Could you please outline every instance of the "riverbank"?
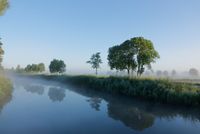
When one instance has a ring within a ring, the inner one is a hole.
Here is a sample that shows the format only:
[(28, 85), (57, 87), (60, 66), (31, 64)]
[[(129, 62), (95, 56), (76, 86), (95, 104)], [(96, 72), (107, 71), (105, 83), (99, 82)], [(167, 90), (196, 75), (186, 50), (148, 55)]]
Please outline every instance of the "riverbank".
[(33, 75), (30, 77), (39, 77), (43, 78), (47, 80), (53, 80), (65, 83), (92, 89), (115, 94), (120, 94), (138, 98), (141, 98), (149, 100), (163, 103), (167, 103), (177, 105), (198, 106), (200, 105), (200, 90), (199, 86), (191, 83), (176, 82), (172, 80), (164, 79), (139, 78), (135, 78), (115, 77), (107, 77), (85, 76), (77, 76), (57, 75)]
[(0, 77), (0, 103), (6, 101), (4, 100), (8, 100), (5, 98), (10, 98), (11, 95), (12, 97), (12, 85), (11, 81), (7, 78), (5, 78), (7, 77), (1, 74)]

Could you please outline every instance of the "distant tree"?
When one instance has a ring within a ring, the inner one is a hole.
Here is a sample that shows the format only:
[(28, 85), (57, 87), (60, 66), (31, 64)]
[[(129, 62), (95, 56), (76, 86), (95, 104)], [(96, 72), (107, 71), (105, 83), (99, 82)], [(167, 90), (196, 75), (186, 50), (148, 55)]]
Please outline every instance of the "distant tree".
[(20, 65), (17, 65), (16, 70), (17, 71), (21, 69)]
[(17, 65), (16, 70), (17, 73), (22, 73), (24, 71), (23, 67), (22, 69), (20, 65)]
[(167, 72), (166, 69), (163, 73), (164, 76), (167, 77), (169, 76), (168, 70)]
[(177, 73), (176, 70), (172, 70), (171, 74), (173, 77), (176, 76)]
[(95, 74), (97, 75), (98, 74), (98, 70), (100, 67), (100, 65), (102, 62), (100, 54), (100, 52), (96, 52), (98, 53), (93, 54), (90, 59), (90, 60), (85, 63), (87, 63), (91, 64), (92, 68), (95, 69)]
[(194, 68), (192, 68), (189, 70), (189, 74), (192, 76), (198, 76), (199, 74), (198, 70)]
[[(4, 50), (2, 48), (3, 43), (1, 42), (1, 40), (0, 40), (0, 67), (2, 67), (2, 61), (3, 61)], [(1, 39), (1, 38), (0, 38)]]
[(5, 11), (9, 6), (8, 0), (0, 0), (0, 15), (4, 15), (3, 14)]
[(38, 64), (39, 72), (44, 72), (45, 71), (45, 67), (44, 63), (40, 63)]
[(27, 72), (31, 72), (32, 70), (32, 66), (31, 65), (27, 65), (25, 68), (26, 73)]
[(159, 69), (156, 73), (157, 76), (160, 77), (162, 76), (162, 71), (160, 70)]
[(65, 65), (64, 61), (55, 59), (52, 61), (51, 62), (49, 66), (49, 69), (51, 73), (62, 73), (66, 71), (66, 63)]
[(25, 67), (25, 71), (28, 72), (41, 72), (45, 71), (45, 67), (44, 63), (40, 63), (38, 64), (34, 64), (30, 65), (30, 64)]

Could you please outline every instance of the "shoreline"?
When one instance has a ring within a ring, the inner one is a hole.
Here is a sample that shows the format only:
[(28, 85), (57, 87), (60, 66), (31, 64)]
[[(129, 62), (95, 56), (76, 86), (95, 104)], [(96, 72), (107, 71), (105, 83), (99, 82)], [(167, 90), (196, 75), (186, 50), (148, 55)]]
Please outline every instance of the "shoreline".
[(134, 78), (120, 77), (116, 77), (108, 76), (110, 77), (92, 76), (82, 75), (78, 76), (58, 75), (41, 75), (43, 74), (35, 75), (26, 75), (28, 74), (22, 76), (37, 77), (42, 78), (48, 80), (58, 81), (59, 82), (86, 88), (93, 90), (101, 91), (113, 94), (118, 94), (127, 96), (132, 97), (144, 99), (146, 100), (169, 104), (185, 106), (199, 106), (200, 104), (200, 87), (196, 85), (191, 83), (187, 83), (177, 82), (172, 80), (166, 79), (162, 79), (140, 78)]

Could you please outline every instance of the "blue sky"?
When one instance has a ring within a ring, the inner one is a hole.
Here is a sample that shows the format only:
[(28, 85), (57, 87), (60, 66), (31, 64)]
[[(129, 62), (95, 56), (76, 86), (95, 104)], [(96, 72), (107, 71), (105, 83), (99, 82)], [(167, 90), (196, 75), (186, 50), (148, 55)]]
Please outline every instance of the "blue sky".
[(85, 63), (90, 57), (93, 52), (101, 52), (102, 58), (103, 60), (102, 71), (109, 70), (107, 63), (107, 52), (109, 47), (119, 44), (127, 39), (138, 36), (142, 36), (150, 40), (154, 43), (156, 50), (160, 53), (161, 59), (157, 61), (158, 62), (152, 66), (155, 70), (159, 69), (164, 70), (170, 70), (174, 69), (182, 71), (187, 70), (192, 67), (200, 69), (200, 53), (200, 1), (198, 0), (113, 0), (29, 0), (10, 0), (10, 7), (4, 16), (0, 17), (0, 36), (4, 44), (5, 55), (3, 65), (7, 67), (16, 67), (17, 64), (24, 66), (31, 63), (35, 63), (44, 62), (47, 66), (53, 58), (63, 59), (67, 65), (67, 71), (76, 72), (87, 72), (87, 70), (91, 70), (89, 65)]

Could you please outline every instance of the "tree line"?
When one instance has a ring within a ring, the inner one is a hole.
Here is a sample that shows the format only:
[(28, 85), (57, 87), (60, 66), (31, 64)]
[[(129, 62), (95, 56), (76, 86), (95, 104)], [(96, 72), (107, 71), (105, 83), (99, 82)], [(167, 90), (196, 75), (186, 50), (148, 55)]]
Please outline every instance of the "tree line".
[[(31, 73), (40, 73), (45, 71), (45, 65), (44, 63), (41, 63), (37, 64), (28, 64), (25, 68), (21, 68), (19, 64), (16, 68), (17, 69), (12, 68), (12, 70), (14, 70), (19, 73), (24, 73), (22, 72)], [(63, 60), (61, 60), (53, 59), (50, 63), (49, 67), (49, 71), (52, 73), (62, 73), (66, 71), (66, 65)]]
[(45, 67), (44, 63), (40, 63), (38, 64), (34, 64), (30, 65), (30, 64), (26, 66), (24, 70), (27, 72), (41, 72), (45, 71)]
[[(121, 71), (126, 70), (128, 75), (130, 75), (130, 73), (136, 72), (137, 76), (139, 76), (143, 74), (146, 68), (151, 70), (151, 63), (153, 63), (160, 57), (158, 53), (154, 48), (154, 47), (153, 43), (149, 40), (142, 37), (135, 37), (125, 41), (119, 45), (115, 45), (115, 46), (109, 48), (108, 53), (107, 60), (108, 58), (108, 66), (109, 64), (111, 70)], [(62, 73), (66, 71), (66, 65), (63, 60), (53, 59), (50, 63), (49, 67), (49, 71), (52, 73)], [(96, 52), (98, 53), (92, 54), (91, 58), (85, 63), (91, 64), (91, 68), (95, 69), (95, 73), (97, 76), (98, 72), (99, 67), (100, 69), (100, 64), (102, 64), (103, 63), (100, 55), (100, 52)], [(25, 72), (41, 72), (45, 71), (45, 67), (44, 63), (40, 63), (38, 64), (34, 64), (30, 65), (30, 64), (25, 67)], [(21, 71), (20, 67), (17, 67), (17, 70)]]

